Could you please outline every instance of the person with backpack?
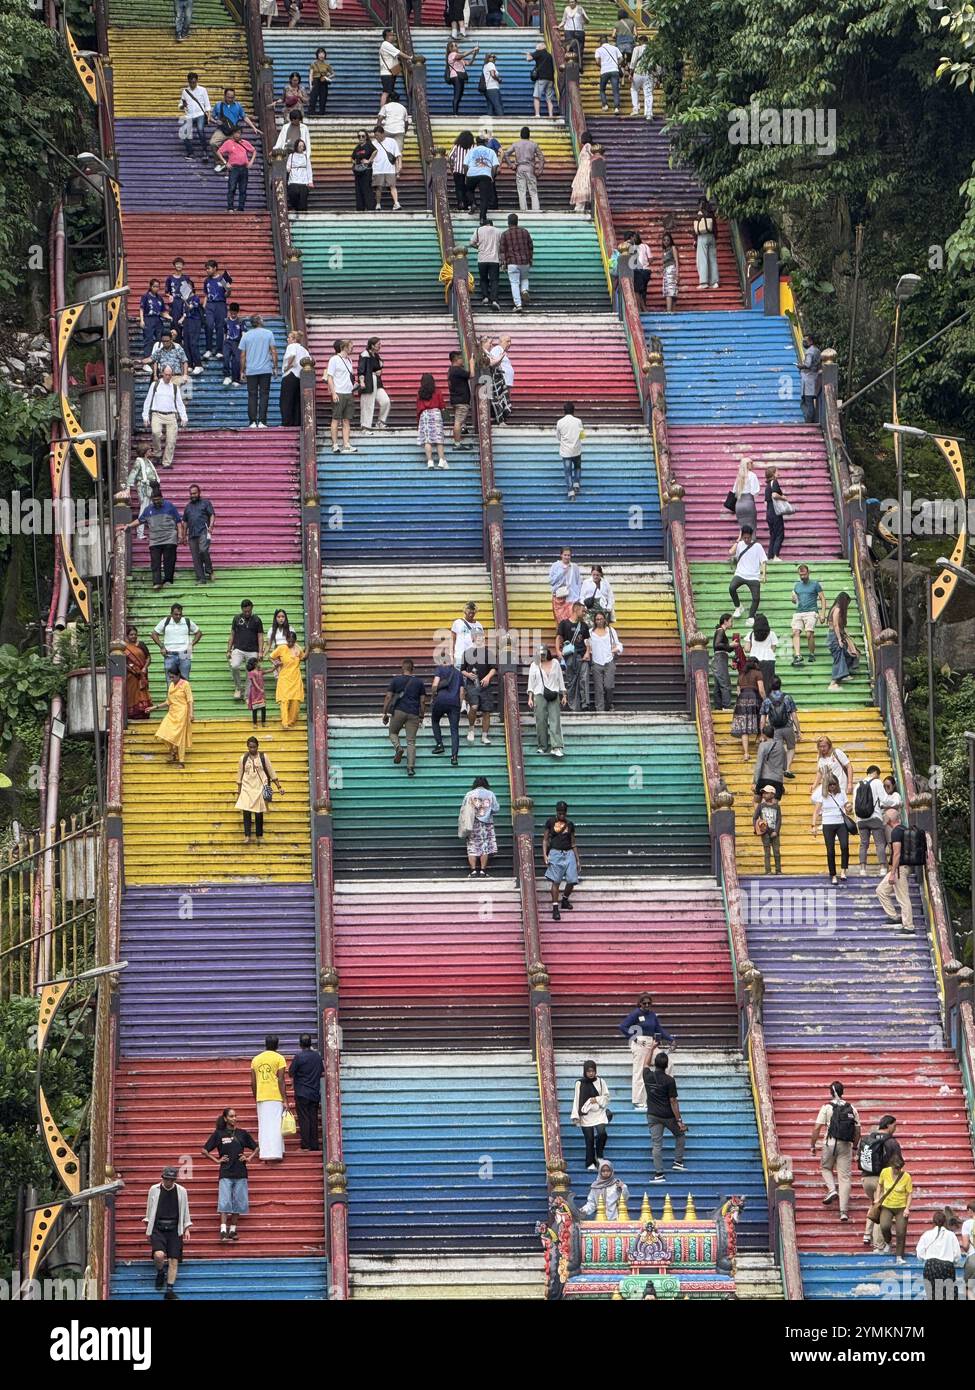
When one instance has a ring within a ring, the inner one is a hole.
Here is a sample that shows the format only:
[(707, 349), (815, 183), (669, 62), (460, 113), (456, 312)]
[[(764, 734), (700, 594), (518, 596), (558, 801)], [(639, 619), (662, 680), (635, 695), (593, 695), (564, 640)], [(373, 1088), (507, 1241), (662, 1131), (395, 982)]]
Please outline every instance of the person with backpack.
[(784, 778), (794, 780), (795, 775), (790, 769), (795, 756), (797, 743), (801, 738), (797, 707), (793, 698), (783, 691), (780, 677), (773, 675), (768, 685), (768, 692), (760, 708), (760, 724), (771, 728), (774, 738), (783, 744), (785, 751), (785, 765)]
[[(888, 871), (877, 886), (876, 896), (888, 920), (899, 925), (904, 932), (914, 931), (913, 912), (910, 894), (910, 867), (923, 867), (926, 862), (927, 839), (925, 831), (902, 825), (900, 811), (889, 808), (884, 814), (884, 823), (889, 831), (889, 861)], [(900, 911), (899, 918), (894, 904)]]
[(216, 125), (216, 129), (210, 137), (209, 144), (214, 154), (216, 162), (215, 166), (218, 173), (226, 172), (226, 166), (221, 166), (218, 158), (222, 145), (229, 139), (239, 137), (246, 125), (255, 135), (260, 135), (259, 129), (252, 119), (247, 115), (242, 104), (237, 101), (235, 89), (227, 86), (224, 91), (222, 100), (217, 102), (210, 113)]
[(874, 842), (878, 864), (883, 870), (887, 855), (887, 844), (882, 811), (885, 793), (878, 766), (872, 765), (866, 769), (865, 777), (857, 783), (854, 798), (854, 812), (860, 837), (859, 854), (859, 872), (861, 877), (866, 876), (866, 866), (871, 836)]
[(254, 611), (252, 600), (243, 600), (240, 606), (240, 612), (233, 618), (229, 634), (226, 653), (234, 684), (234, 698), (237, 702), (243, 699), (246, 683), (246, 670), (251, 659), (256, 658), (259, 664), (263, 659), (265, 647), (264, 627), (261, 619)]
[[(172, 467), (177, 441), (179, 428), (188, 426), (188, 418), (179, 382), (175, 379), (171, 367), (165, 365), (160, 377), (151, 384), (144, 400), (142, 415), (143, 423), (151, 431), (155, 453), (163, 468)], [(165, 582), (172, 583), (171, 572)], [(159, 587), (156, 578), (154, 570), (154, 583)]]
[(859, 1116), (854, 1106), (844, 1099), (843, 1082), (835, 1081), (830, 1086), (830, 1099), (820, 1108), (811, 1135), (811, 1152), (814, 1157), (819, 1139), (823, 1138), (820, 1160), (821, 1173), (826, 1190), (822, 1205), (829, 1205), (838, 1200), (840, 1222), (847, 1222), (851, 1185), (852, 1153), (860, 1138)]
[(171, 606), (170, 615), (157, 624), (151, 634), (152, 639), (163, 653), (165, 671), (168, 679), (173, 680), (177, 675), (188, 681), (192, 665), (192, 651), (204, 635), (195, 622), (185, 617), (181, 603), (175, 603)]
[(391, 678), (384, 700), (382, 715), (382, 723), (388, 727), (388, 736), (393, 748), (393, 764), (400, 764), (404, 755), (400, 740), (400, 733), (405, 729), (406, 740), (407, 774), (409, 778), (415, 777), (416, 745), (416, 735), (423, 721), (426, 699), (426, 686), (422, 679), (414, 675), (414, 661), (406, 657), (401, 663), (401, 674)]
[(236, 809), (242, 812), (245, 844), (251, 842), (252, 816), (258, 843), (264, 837), (264, 813), (273, 796), (272, 787), (276, 787), (279, 794), (283, 794), (283, 788), (269, 758), (259, 751), (259, 740), (252, 735), (247, 741), (245, 754), (240, 757), (238, 765)]
[(876, 1203), (870, 1209), (872, 1219), (876, 1220), (885, 1245), (890, 1245), (892, 1236), (895, 1249), (895, 1263), (902, 1265), (906, 1263), (904, 1255), (913, 1191), (913, 1180), (904, 1163), (903, 1157), (896, 1157), (879, 1175)]
[[(897, 1120), (895, 1116), (887, 1114), (879, 1119), (874, 1129), (860, 1138), (857, 1150), (857, 1162), (861, 1177), (863, 1191), (868, 1201), (868, 1211), (875, 1201), (881, 1172), (892, 1163), (895, 1158), (903, 1162), (901, 1146), (895, 1136)], [(878, 1253), (882, 1252), (884, 1241), (878, 1225), (867, 1215), (863, 1237), (863, 1244)]]

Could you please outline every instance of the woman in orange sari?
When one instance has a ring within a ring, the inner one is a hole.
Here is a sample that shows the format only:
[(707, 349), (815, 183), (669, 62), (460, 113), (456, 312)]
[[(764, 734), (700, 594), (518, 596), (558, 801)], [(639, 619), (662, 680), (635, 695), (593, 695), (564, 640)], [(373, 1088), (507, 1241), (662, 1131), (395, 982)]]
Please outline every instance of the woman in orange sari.
[(135, 626), (128, 626), (126, 633), (125, 653), (126, 657), (126, 698), (127, 714), (129, 719), (148, 719), (152, 704), (149, 688), (148, 672), (151, 658), (147, 646), (138, 640), (138, 632)]

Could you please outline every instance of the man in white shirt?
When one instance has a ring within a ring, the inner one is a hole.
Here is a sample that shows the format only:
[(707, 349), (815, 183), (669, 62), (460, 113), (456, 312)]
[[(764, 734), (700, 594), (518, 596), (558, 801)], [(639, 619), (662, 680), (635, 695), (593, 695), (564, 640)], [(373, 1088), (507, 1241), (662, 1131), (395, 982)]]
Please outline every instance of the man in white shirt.
[(179, 425), (185, 426), (188, 422), (186, 411), (179, 385), (174, 379), (172, 368), (168, 365), (163, 368), (160, 378), (150, 384), (144, 403), (142, 415), (143, 423), (150, 428), (157, 456), (161, 455), (162, 468), (171, 467), (176, 445)]
[(623, 654), (623, 647), (614, 628), (608, 624), (605, 613), (597, 609), (590, 633), (591, 661), (591, 675), (595, 705), (597, 714), (612, 710), (615, 685), (615, 659)]
[(206, 162), (207, 154), (206, 127), (212, 108), (208, 92), (199, 82), (198, 75), (191, 71), (187, 76), (187, 82), (181, 93), (179, 104), (190, 123), (191, 136), (183, 141), (185, 153), (192, 157), (193, 149), (192, 136), (198, 139), (202, 157)]
[(477, 605), (472, 601), (466, 604), (463, 617), (454, 621), (450, 627), (454, 639), (453, 664), (460, 668), (468, 651), (482, 641), (484, 634), (483, 625), (476, 619)]
[[(350, 431), (354, 399), (354, 365), (351, 358), (351, 341), (336, 339), (333, 343), (333, 353), (328, 362), (324, 376), (324, 380), (329, 390), (332, 402), (331, 432), (332, 452), (357, 453), (357, 449), (351, 445)], [(343, 446), (340, 451), (338, 440), (338, 429), (341, 422), (343, 433)]]
[(408, 60), (405, 54), (392, 42), (393, 30), (387, 28), (382, 31), (382, 39), (378, 55), (380, 80), (382, 89), (380, 106), (383, 107), (396, 96), (396, 82), (404, 67), (408, 65)]
[(556, 422), (555, 431), (559, 444), (559, 452), (564, 471), (568, 500), (573, 502), (581, 489), (582, 441), (584, 434), (582, 422), (574, 413), (574, 403), (566, 402), (563, 407), (563, 416)]
[(312, 151), (310, 129), (299, 111), (292, 111), (289, 115), (289, 119), (281, 128), (273, 148), (277, 151), (282, 150), (292, 151), (300, 140), (305, 142), (305, 150), (310, 162)]
[(552, 606), (553, 616), (556, 624), (571, 617), (573, 604), (580, 600), (581, 588), (581, 574), (578, 566), (572, 562), (572, 551), (567, 547), (560, 552), (560, 557), (550, 568), (548, 578), (552, 595)]
[(396, 181), (401, 165), (401, 154), (393, 136), (385, 134), (382, 126), (376, 125), (371, 142), (375, 151), (375, 156), (372, 162), (372, 182), (376, 200), (375, 211), (381, 211), (383, 189), (388, 187), (392, 200), (392, 211), (401, 211)]
[(164, 664), (167, 676), (173, 680), (178, 673), (183, 679), (189, 679), (192, 663), (192, 650), (202, 637), (202, 632), (195, 622), (184, 617), (182, 605), (176, 603), (171, 606), (170, 616), (157, 624), (150, 634), (154, 642), (164, 654)]
[(395, 143), (400, 156), (403, 154), (406, 134), (410, 125), (410, 116), (405, 106), (396, 99), (387, 102), (381, 107), (376, 119), (378, 125), (381, 125), (385, 136), (391, 138)]
[(601, 565), (592, 567), (590, 576), (583, 581), (580, 596), (580, 600), (590, 613), (594, 614), (598, 611), (604, 612), (608, 623), (613, 623), (615, 615), (615, 597), (612, 587), (604, 576)]
[(762, 546), (754, 540), (753, 532), (748, 527), (742, 527), (740, 539), (733, 543), (729, 553), (736, 563), (735, 572), (729, 588), (730, 597), (734, 607), (733, 617), (741, 617), (742, 609), (738, 602), (738, 592), (743, 585), (747, 587), (752, 597), (747, 625), (752, 626), (759, 607), (761, 586), (766, 574), (767, 556)]
[(601, 107), (603, 111), (608, 111), (607, 96), (607, 87), (612, 89), (614, 113), (620, 115), (620, 73), (623, 66), (623, 55), (621, 49), (608, 36), (603, 35), (595, 54), (600, 69), (599, 86)]
[(497, 117), (502, 117), (504, 112), (501, 94), (502, 79), (496, 64), (496, 53), (487, 53), (482, 71), (482, 76), (484, 84), (484, 97), (490, 114)]
[(497, 300), (500, 268), (500, 233), (489, 219), (476, 229), (468, 244), (477, 250), (478, 268), (482, 303), (500, 311), (500, 306)]
[(810, 1151), (815, 1156), (817, 1143), (822, 1135), (823, 1140), (820, 1161), (821, 1174), (826, 1191), (822, 1205), (829, 1205), (838, 1199), (840, 1220), (847, 1222), (851, 1182), (851, 1169), (852, 1155), (860, 1137), (860, 1121), (856, 1108), (844, 1099), (844, 1085), (838, 1081), (830, 1086), (830, 1099), (820, 1108), (811, 1133)]

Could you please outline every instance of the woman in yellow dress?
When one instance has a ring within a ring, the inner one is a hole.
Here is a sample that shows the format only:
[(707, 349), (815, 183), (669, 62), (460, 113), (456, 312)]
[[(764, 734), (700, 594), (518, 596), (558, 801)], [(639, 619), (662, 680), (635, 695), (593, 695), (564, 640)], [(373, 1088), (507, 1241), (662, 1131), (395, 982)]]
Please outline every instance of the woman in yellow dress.
[(182, 769), (185, 765), (185, 754), (192, 747), (193, 695), (189, 682), (177, 674), (169, 687), (165, 703), (169, 708), (154, 736), (170, 745), (171, 759)]
[(273, 650), (270, 655), (277, 672), (275, 698), (281, 708), (281, 729), (288, 729), (296, 724), (300, 705), (304, 699), (304, 687), (301, 673), (300, 664), (305, 658), (305, 652), (297, 645), (297, 636), (293, 630), (289, 630), (286, 644)]

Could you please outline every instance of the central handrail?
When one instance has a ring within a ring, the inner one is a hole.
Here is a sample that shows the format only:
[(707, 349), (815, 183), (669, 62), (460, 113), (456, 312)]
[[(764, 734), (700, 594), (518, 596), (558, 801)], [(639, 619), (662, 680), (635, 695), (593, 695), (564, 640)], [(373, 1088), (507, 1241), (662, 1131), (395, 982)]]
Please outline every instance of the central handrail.
[[(495, 485), (492, 442), (491, 381), (483, 369), (469, 293), (466, 248), (455, 247), (447, 190), (446, 159), (434, 145), (425, 88), (425, 63), (414, 52), (403, 0), (389, 0), (399, 47), (414, 61), (410, 82), (414, 120), (427, 180), (428, 203), (434, 215), (443, 260), (452, 270), (451, 292), (458, 336), (472, 379), (478, 374), (475, 404), (485, 528), (485, 556), (491, 583), (498, 668), (501, 674), (507, 760), (512, 812), (516, 872), (519, 885), (525, 958), (530, 994), (531, 1026), (538, 1077), (548, 1187), (553, 1194), (567, 1194), (569, 1186), (562, 1150), (548, 974), (541, 957), (535, 865), (533, 802), (527, 793), (518, 688), (518, 670), (525, 658), (521, 640), (511, 647), (504, 552), (502, 495)], [(511, 659), (516, 651), (521, 661)]]

